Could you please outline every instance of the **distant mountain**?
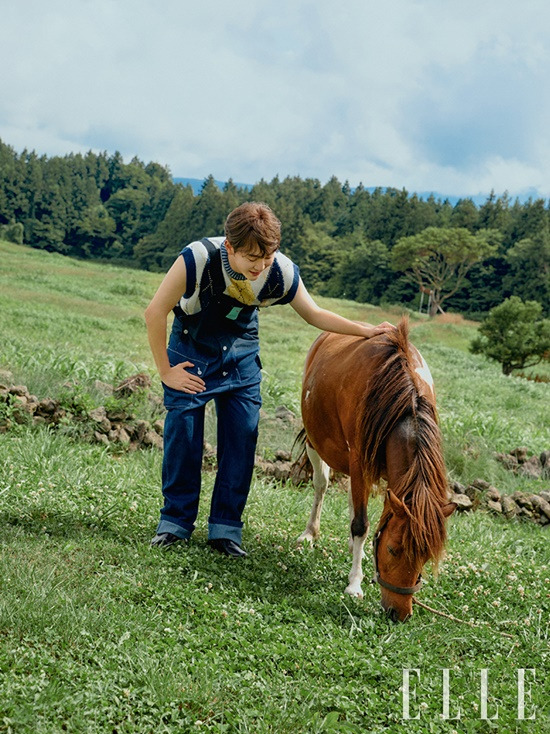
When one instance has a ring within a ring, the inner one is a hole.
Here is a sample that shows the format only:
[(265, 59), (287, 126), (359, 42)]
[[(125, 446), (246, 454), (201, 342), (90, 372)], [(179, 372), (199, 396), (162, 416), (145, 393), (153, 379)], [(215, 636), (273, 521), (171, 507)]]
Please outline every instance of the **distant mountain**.
[(432, 196), (437, 200), (445, 201), (448, 200), (452, 206), (455, 206), (457, 202), (463, 199), (471, 199), (476, 206), (481, 206), (486, 202), (489, 195), (482, 194), (467, 196), (456, 196), (448, 195), (450, 196), (443, 195), (437, 192), (409, 192), (409, 194), (415, 193), (419, 199), (426, 200)]
[[(195, 195), (199, 195), (206, 179), (186, 178), (176, 177), (172, 179), (176, 183), (180, 183), (184, 186), (190, 185)], [(240, 183), (234, 182), (237, 188), (243, 188), (249, 190), (254, 186), (251, 184)], [(227, 182), (218, 181), (216, 180), (215, 182), (222, 191), (226, 183)]]
[[(486, 202), (490, 195), (481, 193), (474, 195), (465, 195), (461, 196), (449, 195), (445, 195), (434, 191), (414, 192), (409, 192), (410, 197), (415, 193), (420, 199), (427, 200), (432, 196), (437, 200), (443, 201), (448, 200), (453, 207), (460, 199), (471, 199), (476, 206), (481, 206)], [(195, 195), (199, 195), (206, 179), (187, 178), (175, 177), (173, 179), (175, 183), (180, 183), (185, 186), (190, 185)], [(541, 198), (534, 188), (517, 195), (509, 197), (513, 202), (517, 198), (520, 203), (525, 203), (530, 197), (534, 200)], [(233, 182), (236, 187), (251, 190), (254, 184)], [(385, 191), (385, 187), (365, 187), (365, 189), (371, 193), (380, 188)], [(216, 180), (215, 182), (222, 191), (226, 182)], [(503, 194), (495, 194), (499, 197)]]

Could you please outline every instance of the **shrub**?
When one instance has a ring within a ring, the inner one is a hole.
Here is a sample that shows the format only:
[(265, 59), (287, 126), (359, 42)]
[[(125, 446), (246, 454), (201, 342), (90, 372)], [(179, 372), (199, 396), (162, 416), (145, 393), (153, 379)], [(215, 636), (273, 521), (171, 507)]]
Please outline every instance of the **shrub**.
[(11, 224), (0, 226), (0, 238), (13, 243), (18, 244), (23, 244), (23, 239), (24, 229), (22, 223), (11, 223)]
[(515, 369), (522, 369), (535, 365), (548, 358), (550, 350), (550, 319), (541, 319), (542, 305), (536, 301), (522, 301), (518, 296), (512, 296), (498, 306), (494, 307), (480, 327), (478, 336), (471, 342), (470, 351), (475, 354), (482, 354), (500, 363), (504, 374), (508, 375)]

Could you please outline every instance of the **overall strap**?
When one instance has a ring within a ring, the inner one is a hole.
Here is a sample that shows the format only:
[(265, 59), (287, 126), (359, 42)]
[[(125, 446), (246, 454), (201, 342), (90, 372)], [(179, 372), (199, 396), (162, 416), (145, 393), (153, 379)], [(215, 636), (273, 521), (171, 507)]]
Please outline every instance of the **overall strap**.
[[(208, 259), (204, 268), (199, 286), (199, 298), (201, 305), (201, 310), (205, 309), (211, 302), (214, 299), (218, 298), (225, 290), (225, 283), (222, 270), (221, 251), (207, 238), (203, 238), (201, 242), (207, 251), (208, 255)], [(181, 320), (187, 319), (179, 303), (173, 309), (173, 313)]]
[(209, 257), (203, 272), (200, 285), (200, 300), (202, 308), (206, 308), (211, 301), (219, 297), (225, 290), (226, 286), (223, 274), (221, 256), (221, 249), (217, 247), (207, 238), (203, 238), (201, 241), (208, 253)]

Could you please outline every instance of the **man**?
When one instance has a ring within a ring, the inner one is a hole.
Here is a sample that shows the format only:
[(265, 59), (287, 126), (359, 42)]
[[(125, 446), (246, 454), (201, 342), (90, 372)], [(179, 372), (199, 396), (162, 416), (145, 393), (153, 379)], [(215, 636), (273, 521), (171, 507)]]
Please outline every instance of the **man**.
[[(234, 558), (248, 555), (242, 547), (242, 515), (250, 489), (259, 423), (261, 369), (258, 334), (258, 308), (289, 303), (306, 322), (324, 330), (368, 338), (395, 328), (387, 322), (376, 326), (354, 322), (317, 306), (305, 288), (296, 265), (279, 251), (281, 224), (266, 204), (248, 202), (236, 208), (227, 217), (224, 237), (206, 238), (186, 246), (165, 277), (145, 313), (150, 345), (163, 386), (167, 414), (164, 431), (163, 487), (164, 505), (152, 546), (168, 547), (191, 536), (198, 510), (201, 477), (205, 404), (211, 399), (215, 401), (217, 413), (217, 448), (218, 468), (211, 501), (208, 538), (212, 548)], [(173, 309), (175, 316), (168, 347), (166, 343), (167, 316)]]

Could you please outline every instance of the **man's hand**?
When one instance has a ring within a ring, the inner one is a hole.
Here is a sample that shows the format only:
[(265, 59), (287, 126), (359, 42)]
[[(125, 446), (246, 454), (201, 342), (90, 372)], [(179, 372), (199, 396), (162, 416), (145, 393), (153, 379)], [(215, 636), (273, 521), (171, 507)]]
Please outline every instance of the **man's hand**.
[(397, 328), (394, 325), (388, 322), (383, 322), (378, 325), (370, 327), (370, 332), (367, 338), (370, 338), (375, 336), (393, 331)]
[(161, 375), (162, 382), (169, 387), (176, 390), (191, 394), (195, 394), (203, 392), (206, 388), (204, 381), (199, 377), (185, 370), (185, 368), (194, 366), (192, 362), (187, 361), (182, 363), (178, 364), (171, 368)]

